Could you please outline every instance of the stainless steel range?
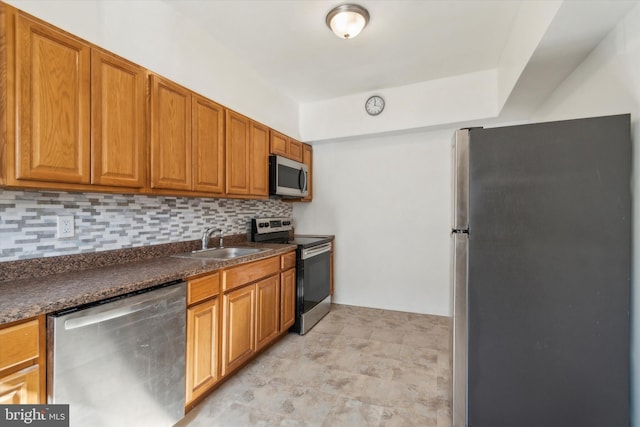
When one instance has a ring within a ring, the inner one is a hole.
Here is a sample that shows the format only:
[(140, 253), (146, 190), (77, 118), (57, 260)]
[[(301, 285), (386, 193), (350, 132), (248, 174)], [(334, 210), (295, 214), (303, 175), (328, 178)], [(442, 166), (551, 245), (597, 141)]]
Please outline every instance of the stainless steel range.
[(330, 311), (331, 299), (330, 289), (331, 283), (331, 259), (330, 255), (333, 236), (292, 235), (292, 219), (284, 217), (272, 217), (268, 218), (256, 218), (252, 220), (252, 241), (258, 242), (281, 243), (291, 243), (297, 245), (296, 273), (297, 277), (296, 298), (296, 321), (291, 330), (297, 332), (302, 335), (306, 333)]

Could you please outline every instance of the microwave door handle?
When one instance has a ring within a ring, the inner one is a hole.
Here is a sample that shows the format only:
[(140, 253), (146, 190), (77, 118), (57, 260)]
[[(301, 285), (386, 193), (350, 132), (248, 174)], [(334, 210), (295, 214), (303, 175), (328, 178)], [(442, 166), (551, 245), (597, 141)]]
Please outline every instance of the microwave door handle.
[(302, 167), (299, 171), (299, 175), (298, 180), (299, 187), (301, 191), (304, 191), (306, 187), (306, 183), (307, 179), (306, 180), (306, 175), (303, 168)]

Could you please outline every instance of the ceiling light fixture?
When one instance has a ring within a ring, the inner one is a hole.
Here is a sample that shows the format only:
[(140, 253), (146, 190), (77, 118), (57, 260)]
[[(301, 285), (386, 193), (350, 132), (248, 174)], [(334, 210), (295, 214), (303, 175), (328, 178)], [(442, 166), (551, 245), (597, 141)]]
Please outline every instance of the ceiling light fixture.
[(344, 39), (348, 39), (356, 37), (365, 27), (369, 20), (369, 14), (367, 10), (359, 5), (351, 4), (343, 4), (332, 9), (326, 16), (326, 24), (337, 36)]

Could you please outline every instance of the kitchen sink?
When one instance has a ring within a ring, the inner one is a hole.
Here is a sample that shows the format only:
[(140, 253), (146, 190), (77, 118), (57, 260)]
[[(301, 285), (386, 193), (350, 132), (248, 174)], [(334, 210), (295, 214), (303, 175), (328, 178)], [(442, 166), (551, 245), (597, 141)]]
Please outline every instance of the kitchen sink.
[(209, 259), (222, 260), (226, 260), (267, 251), (268, 249), (241, 247), (226, 247), (222, 248), (214, 248), (202, 250), (198, 250), (187, 253), (173, 255), (173, 257), (184, 258)]

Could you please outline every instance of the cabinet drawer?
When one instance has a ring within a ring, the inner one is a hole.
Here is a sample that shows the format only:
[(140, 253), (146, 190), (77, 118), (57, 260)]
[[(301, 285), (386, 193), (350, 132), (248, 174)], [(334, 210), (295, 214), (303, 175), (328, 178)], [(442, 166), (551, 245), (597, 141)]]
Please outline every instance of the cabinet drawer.
[(0, 329), (0, 370), (7, 368), (38, 357), (40, 353), (39, 342), (39, 323), (37, 319)]
[(220, 273), (217, 273), (194, 279), (189, 279), (187, 287), (187, 305), (189, 305), (202, 301), (219, 294)]
[(292, 268), (296, 266), (296, 253), (295, 251), (282, 255), (281, 258), (281, 270), (286, 270)]
[(249, 283), (276, 273), (280, 270), (280, 257), (276, 256), (263, 260), (254, 262), (229, 269), (223, 272), (223, 290), (225, 291)]

